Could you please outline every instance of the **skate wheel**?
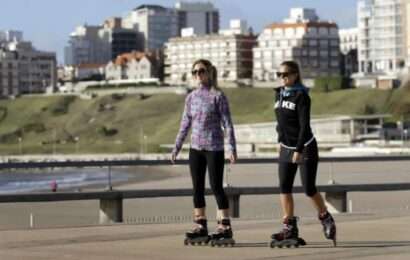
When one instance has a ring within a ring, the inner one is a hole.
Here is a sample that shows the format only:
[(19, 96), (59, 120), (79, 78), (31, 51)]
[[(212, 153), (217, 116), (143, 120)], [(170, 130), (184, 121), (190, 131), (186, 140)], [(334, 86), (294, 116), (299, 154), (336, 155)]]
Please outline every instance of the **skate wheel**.
[(292, 246), (289, 244), (285, 246), (287, 247), (285, 248), (290, 248)]
[(295, 244), (294, 246), (295, 248), (299, 248), (299, 244)]
[(305, 246), (306, 244), (305, 240), (301, 238), (298, 238), (298, 245)]
[(188, 240), (186, 239), (184, 239), (184, 245), (187, 246), (188, 244)]
[(270, 244), (270, 248), (275, 248), (275, 243), (272, 241)]
[(213, 239), (211, 242), (211, 246), (214, 247), (215, 247), (215, 241)]

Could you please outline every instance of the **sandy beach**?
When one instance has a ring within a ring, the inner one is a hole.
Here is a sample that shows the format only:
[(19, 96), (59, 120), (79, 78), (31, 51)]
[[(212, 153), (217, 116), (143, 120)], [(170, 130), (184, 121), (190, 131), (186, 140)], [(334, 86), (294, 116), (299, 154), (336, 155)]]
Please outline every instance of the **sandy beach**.
[[(14, 203), (0, 204), (0, 230), (29, 228), (30, 214), (34, 215), (34, 227), (41, 228), (68, 226), (85, 226), (98, 224), (99, 201), (70, 201), (66, 202), (38, 203)], [(327, 184), (330, 179), (342, 184), (359, 183), (387, 183), (410, 182), (410, 162), (390, 162), (352, 163), (320, 163), (317, 181), (318, 185)], [(189, 222), (191, 217), (192, 199), (188, 197), (166, 198), (132, 199), (124, 201), (124, 222), (129, 223)], [(114, 185), (114, 189), (153, 189), (176, 188), (191, 188), (191, 182), (187, 165), (179, 165), (177, 166), (142, 166), (117, 169), (120, 171), (127, 171), (131, 176), (130, 180), (126, 183)], [(349, 193), (348, 198), (351, 202), (353, 213), (368, 214), (382, 214), (388, 212), (410, 212), (410, 191), (391, 192)], [(277, 164), (259, 164), (257, 165), (233, 165), (226, 168), (226, 176), (225, 181), (232, 186), (278, 186)], [(241, 219), (278, 219), (281, 215), (278, 197), (277, 195), (269, 196), (241, 196)], [(313, 218), (316, 214), (308, 199), (302, 194), (295, 195), (296, 214), (302, 217)], [(207, 212), (210, 219), (214, 219), (216, 206), (213, 196), (207, 196)], [(82, 190), (102, 190), (106, 187), (95, 186)], [(297, 176), (295, 185), (300, 185), (299, 177)], [(113, 173), (117, 172), (114, 168)]]

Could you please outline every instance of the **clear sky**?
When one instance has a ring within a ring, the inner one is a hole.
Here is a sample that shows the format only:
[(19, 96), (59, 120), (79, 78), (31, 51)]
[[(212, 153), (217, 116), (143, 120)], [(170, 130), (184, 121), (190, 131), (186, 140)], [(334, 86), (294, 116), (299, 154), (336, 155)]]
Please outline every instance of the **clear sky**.
[[(105, 18), (116, 16), (123, 16), (136, 7), (142, 4), (158, 4), (168, 7), (174, 6), (176, 0), (59, 0), (1, 0), (0, 13), (0, 30), (11, 29), (23, 31), (25, 39), (33, 42), (37, 49), (57, 52), (59, 63), (63, 62), (64, 49), (69, 35), (76, 26), (86, 23), (92, 25), (101, 24)], [(356, 10), (357, 0), (213, 0), (214, 5), (219, 8), (221, 19), (221, 28), (226, 28), (230, 19), (239, 18), (247, 20), (249, 25), (254, 28), (254, 32), (259, 33), (263, 27), (270, 23), (279, 21), (288, 16), (290, 7), (298, 7), (315, 8), (320, 18), (326, 20), (334, 20), (341, 28), (356, 27)]]

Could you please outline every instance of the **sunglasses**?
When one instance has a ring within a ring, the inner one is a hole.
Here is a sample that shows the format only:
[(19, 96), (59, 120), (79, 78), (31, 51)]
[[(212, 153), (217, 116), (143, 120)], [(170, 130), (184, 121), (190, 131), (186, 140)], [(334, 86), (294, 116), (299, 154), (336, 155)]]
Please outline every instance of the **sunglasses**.
[(193, 76), (198, 75), (202, 75), (206, 73), (206, 69), (202, 68), (201, 68), (197, 70), (192, 70), (192, 74)]
[(293, 72), (277, 72), (276, 74), (278, 78), (284, 78), (288, 77), (293, 74), (296, 74)]

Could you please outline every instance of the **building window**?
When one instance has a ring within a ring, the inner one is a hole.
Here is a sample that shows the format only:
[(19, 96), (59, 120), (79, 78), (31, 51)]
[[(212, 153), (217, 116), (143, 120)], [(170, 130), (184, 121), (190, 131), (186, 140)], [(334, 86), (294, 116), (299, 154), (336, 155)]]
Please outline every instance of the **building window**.
[(317, 46), (318, 44), (317, 40), (310, 40), (309, 43), (310, 46)]

